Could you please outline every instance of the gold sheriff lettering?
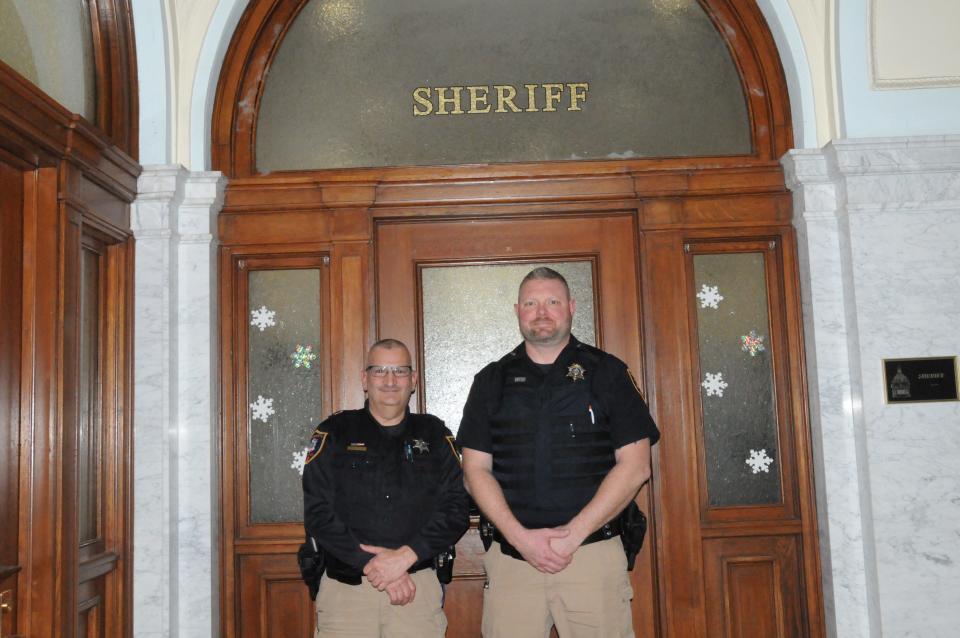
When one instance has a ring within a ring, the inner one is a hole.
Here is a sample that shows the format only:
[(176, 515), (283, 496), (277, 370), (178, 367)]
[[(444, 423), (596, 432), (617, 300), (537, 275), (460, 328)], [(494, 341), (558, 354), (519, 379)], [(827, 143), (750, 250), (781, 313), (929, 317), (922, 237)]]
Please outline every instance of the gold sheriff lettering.
[(520, 88), (510, 85), (477, 85), (418, 87), (412, 91), (414, 116), (535, 112), (582, 111), (589, 89), (589, 83), (585, 82), (562, 83), (523, 84)]

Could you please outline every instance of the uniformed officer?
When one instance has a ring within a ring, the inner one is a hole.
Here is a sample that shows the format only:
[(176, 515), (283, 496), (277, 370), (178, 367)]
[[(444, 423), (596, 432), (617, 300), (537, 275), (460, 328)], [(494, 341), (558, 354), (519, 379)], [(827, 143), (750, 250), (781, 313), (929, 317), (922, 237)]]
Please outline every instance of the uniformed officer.
[(451, 433), (436, 416), (409, 413), (408, 401), (417, 383), (407, 346), (396, 340), (385, 338), (371, 347), (361, 378), (368, 399), (364, 409), (339, 412), (329, 417), (315, 431), (303, 476), (305, 529), (325, 553), (326, 567), (316, 600), (317, 638), (335, 636), (401, 638), (443, 637), (447, 622), (442, 609), (442, 591), (434, 569), (434, 558), (456, 543), (468, 526), (468, 499), (463, 486), (461, 467)]
[(495, 528), (495, 541), (484, 557), (488, 581), (484, 596), (482, 630), (485, 638), (545, 637), (554, 623), (561, 638), (633, 636), (630, 603), (632, 594), (619, 527), (619, 516), (650, 475), (650, 448), (660, 436), (627, 366), (615, 357), (576, 340), (569, 332), (576, 305), (563, 276), (549, 268), (536, 268), (522, 280), (515, 309), (524, 343), (501, 359), (477, 373), (466, 404), (458, 435), (468, 491)]

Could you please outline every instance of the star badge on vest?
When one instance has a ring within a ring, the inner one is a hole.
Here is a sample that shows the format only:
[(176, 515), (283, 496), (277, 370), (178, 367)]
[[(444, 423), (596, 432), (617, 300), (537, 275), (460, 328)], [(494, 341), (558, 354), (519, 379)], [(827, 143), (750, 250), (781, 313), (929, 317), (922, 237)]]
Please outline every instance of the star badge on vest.
[(581, 364), (577, 363), (572, 363), (568, 368), (566, 376), (567, 378), (571, 378), (574, 382), (586, 379), (585, 378), (585, 369)]
[(429, 443), (422, 439), (415, 439), (414, 438), (412, 448), (420, 454), (427, 453), (429, 452)]

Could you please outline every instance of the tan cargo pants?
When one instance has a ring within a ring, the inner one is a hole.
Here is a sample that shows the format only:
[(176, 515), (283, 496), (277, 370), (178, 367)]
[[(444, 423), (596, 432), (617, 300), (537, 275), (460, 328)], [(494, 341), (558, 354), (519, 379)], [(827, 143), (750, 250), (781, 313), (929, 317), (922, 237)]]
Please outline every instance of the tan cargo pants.
[(503, 554), (495, 542), (483, 557), (488, 583), (484, 596), (482, 631), (484, 638), (547, 638), (554, 623), (561, 638), (634, 638), (630, 602), (633, 595), (621, 540), (617, 537), (583, 546), (577, 550), (570, 565), (557, 574), (544, 574), (525, 562)]
[(435, 572), (429, 568), (410, 575), (416, 587), (415, 599), (406, 605), (398, 606), (391, 605), (387, 593), (376, 590), (365, 577), (360, 585), (348, 585), (324, 576), (321, 582), (315, 605), (316, 617), (315, 638), (443, 638), (448, 622), (441, 606), (442, 591)]

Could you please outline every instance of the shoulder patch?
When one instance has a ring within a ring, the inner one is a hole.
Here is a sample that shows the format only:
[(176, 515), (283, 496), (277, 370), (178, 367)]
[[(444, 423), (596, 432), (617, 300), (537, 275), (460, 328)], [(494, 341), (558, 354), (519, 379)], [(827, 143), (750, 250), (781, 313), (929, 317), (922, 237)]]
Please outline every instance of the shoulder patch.
[(450, 447), (454, 457), (462, 467), (462, 461), (461, 457), (456, 448), (455, 441), (455, 437), (452, 435), (446, 435), (445, 438)]
[(646, 401), (645, 397), (643, 393), (639, 387), (639, 385), (631, 370), (627, 367), (627, 373), (629, 378), (633, 386), (642, 400)]
[(330, 436), (328, 432), (322, 430), (318, 427), (314, 432), (310, 444), (310, 450), (305, 458), (305, 465), (310, 463), (314, 459), (323, 451), (327, 437)]

